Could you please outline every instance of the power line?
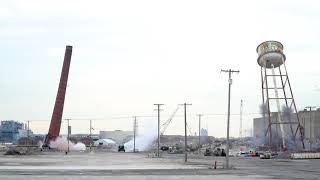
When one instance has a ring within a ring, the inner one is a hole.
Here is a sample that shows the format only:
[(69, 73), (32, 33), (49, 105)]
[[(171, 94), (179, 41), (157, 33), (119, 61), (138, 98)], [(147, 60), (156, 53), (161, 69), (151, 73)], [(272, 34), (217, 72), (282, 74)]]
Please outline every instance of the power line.
[[(84, 118), (71, 118), (70, 121), (86, 121), (90, 120), (99, 121), (111, 120), (120, 119), (127, 119), (133, 117), (128, 115), (128, 116), (111, 117), (95, 118), (86, 117)], [(201, 115), (208, 116), (225, 116), (229, 114), (225, 113), (204, 113)], [(24, 122), (30, 121), (30, 122), (34, 121), (45, 122), (50, 121), (50, 119), (30, 119), (26, 120), (24, 119), (19, 121), (26, 121)], [(260, 115), (263, 113), (253, 112), (251, 113), (242, 113), (242, 116), (255, 115)], [(142, 116), (137, 116), (135, 117), (144, 118), (151, 117), (155, 118), (158, 116), (154, 115), (140, 115)], [(231, 116), (238, 116), (241, 114), (239, 113), (230, 113)], [(184, 115), (180, 114), (182, 115), (175, 115), (175, 117), (184, 117)], [(187, 116), (194, 116), (198, 114), (187, 114)], [(164, 115), (167, 116), (171, 116), (169, 115)]]

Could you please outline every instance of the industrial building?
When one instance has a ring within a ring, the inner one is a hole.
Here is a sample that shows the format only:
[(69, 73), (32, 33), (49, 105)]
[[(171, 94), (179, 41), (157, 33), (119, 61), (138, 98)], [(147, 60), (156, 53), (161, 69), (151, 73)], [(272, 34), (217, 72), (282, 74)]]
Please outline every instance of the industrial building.
[[(314, 144), (319, 143), (320, 137), (320, 109), (313, 111), (299, 111), (298, 114), (300, 121), (300, 123), (303, 128), (303, 133), (306, 144), (310, 144), (310, 140), (311, 140), (311, 144)], [(259, 118), (254, 118), (253, 121), (253, 127), (254, 137), (257, 142), (261, 144), (258, 145), (266, 144), (267, 143), (266, 134), (269, 122), (268, 123), (268, 118), (265, 118), (261, 117)], [(274, 112), (275, 113), (271, 113), (271, 123), (275, 123), (272, 127), (272, 131), (274, 135), (272, 139), (276, 142), (274, 143), (279, 143), (281, 140), (280, 124), (275, 124), (278, 123), (278, 114)], [(290, 118), (292, 122), (296, 121), (297, 117), (295, 113), (292, 113)], [(287, 126), (286, 131), (287, 135), (291, 130), (290, 125), (285, 125)], [(292, 129), (295, 134), (297, 127), (297, 125), (292, 125)], [(308, 148), (310, 147), (305, 147)]]
[(310, 140), (314, 142), (313, 143), (320, 140), (320, 109), (318, 109), (314, 111), (303, 111), (299, 112), (300, 117), (302, 117), (301, 120), (301, 124), (304, 128), (305, 129), (304, 134), (305, 138), (308, 139), (312, 139)]
[[(20, 138), (25, 137), (27, 137), (28, 133), (28, 131), (24, 124), (13, 120), (4, 120), (6, 121), (1, 121), (0, 132), (0, 142), (5, 143), (11, 143), (16, 144)], [(31, 130), (28, 135), (32, 135), (33, 134)]]
[(132, 139), (133, 135), (133, 131), (128, 131), (117, 130), (113, 131), (100, 131), (99, 134), (99, 139), (111, 139), (118, 143), (122, 143), (127, 142)]

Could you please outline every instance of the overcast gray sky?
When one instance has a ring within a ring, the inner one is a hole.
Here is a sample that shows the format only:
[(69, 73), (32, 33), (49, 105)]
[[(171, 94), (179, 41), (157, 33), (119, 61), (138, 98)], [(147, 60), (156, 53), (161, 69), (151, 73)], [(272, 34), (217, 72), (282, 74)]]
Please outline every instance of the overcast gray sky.
[[(54, 1), (32, 0), (25, 1), (9, 0), (2, 0), (0, 10), (0, 84), (0, 119), (32, 120), (31, 127), (37, 133), (47, 133), (62, 67), (65, 45), (74, 46), (64, 112), (64, 118), (84, 119), (72, 122), (74, 132), (88, 132), (88, 119), (94, 119), (95, 131), (119, 129), (128, 130), (132, 128), (132, 115), (143, 116), (155, 115), (153, 103), (164, 103), (163, 122), (172, 113), (178, 104), (186, 102), (194, 104), (188, 108), (188, 121), (193, 132), (197, 130), (197, 113), (203, 113), (203, 125), (209, 129), (209, 134), (215, 136), (225, 136), (226, 116), (212, 114), (225, 114), (227, 110), (227, 74), (221, 74), (220, 69), (233, 69), (240, 70), (240, 74), (234, 74), (232, 89), (232, 113), (239, 114), (240, 99), (244, 99), (244, 129), (249, 130), (252, 125), (252, 118), (258, 116), (261, 99), (260, 71), (257, 61), (256, 46), (266, 40), (276, 40), (282, 42), (287, 59), (287, 66), (298, 108), (301, 109), (308, 105), (319, 105), (320, 91), (319, 55), (320, 17), (320, 3), (315, 0), (295, 1), (291, 0), (281, 1), (189, 1), (185, 0), (177, 1), (70, 1), (58, 0)], [(167, 134), (183, 134), (182, 109), (169, 128)], [(231, 136), (239, 136), (239, 115), (233, 115), (231, 119)], [(155, 117), (139, 117), (142, 126), (145, 121), (155, 121)], [(66, 131), (63, 124), (62, 132)]]

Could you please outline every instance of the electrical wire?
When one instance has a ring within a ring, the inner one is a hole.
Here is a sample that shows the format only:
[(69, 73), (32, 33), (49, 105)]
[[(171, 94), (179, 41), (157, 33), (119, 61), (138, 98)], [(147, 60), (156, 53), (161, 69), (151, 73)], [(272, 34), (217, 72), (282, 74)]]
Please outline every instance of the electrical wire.
[[(119, 116), (101, 117), (77, 117), (71, 118), (73, 117), (68, 118), (70, 121), (74, 121), (75, 120), (79, 121), (82, 120), (86, 121), (91, 120), (105, 120), (124, 119), (130, 119), (134, 116), (124, 115), (119, 115)], [(205, 116), (227, 116), (227, 113), (202, 113), (204, 117)], [(158, 116), (156, 115), (140, 115), (135, 117), (139, 118), (155, 118)], [(20, 121), (41, 121), (46, 122), (50, 119), (31, 119), (25, 120), (26, 119)], [(253, 112), (251, 113), (243, 113), (242, 115), (244, 116), (255, 115), (259, 115), (262, 113)], [(237, 116), (241, 114), (240, 113), (232, 113), (229, 115), (233, 116)], [(188, 117), (192, 116), (196, 116), (198, 114), (187, 114)], [(175, 115), (175, 117), (183, 117), (184, 115), (180, 114), (182, 115)], [(64, 120), (67, 119), (67, 118), (62, 119)]]

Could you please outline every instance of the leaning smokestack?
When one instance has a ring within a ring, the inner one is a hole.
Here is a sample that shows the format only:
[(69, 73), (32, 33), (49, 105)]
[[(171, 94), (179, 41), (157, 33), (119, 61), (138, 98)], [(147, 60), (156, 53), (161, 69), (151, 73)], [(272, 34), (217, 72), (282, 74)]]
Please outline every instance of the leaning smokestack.
[(49, 145), (50, 140), (52, 140), (59, 136), (63, 111), (64, 104), (67, 84), (69, 71), (69, 69), (71, 60), (72, 50), (72, 46), (66, 46), (64, 61), (61, 74), (58, 91), (57, 94), (54, 108), (48, 133), (45, 140), (45, 144)]

